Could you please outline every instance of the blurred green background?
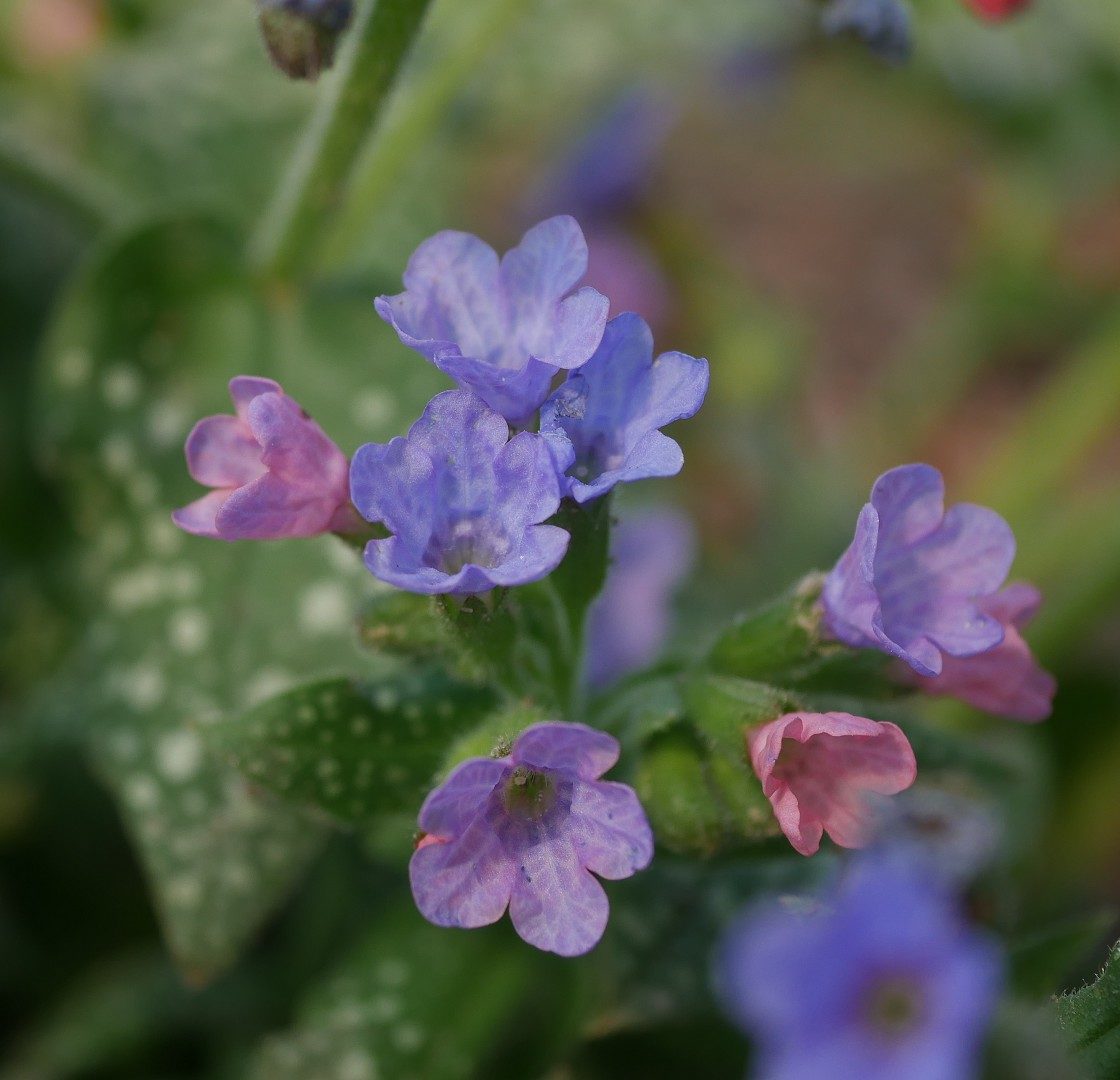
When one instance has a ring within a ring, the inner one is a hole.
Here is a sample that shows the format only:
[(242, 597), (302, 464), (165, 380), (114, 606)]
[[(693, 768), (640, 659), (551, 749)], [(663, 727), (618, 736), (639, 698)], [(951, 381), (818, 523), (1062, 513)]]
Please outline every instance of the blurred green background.
[[(374, 316), (372, 297), (395, 290), (412, 247), (438, 228), (468, 228), (503, 249), (533, 220), (534, 199), (586, 132), (635, 86), (658, 102), (668, 125), (640, 186), (598, 223), (644, 252), (658, 344), (710, 358), (713, 390), (700, 418), (679, 432), (688, 464), (676, 482), (641, 485), (631, 500), (673, 499), (697, 521), (702, 561), (679, 599), (680, 644), (839, 555), (874, 476), (897, 463), (924, 459), (945, 471), (951, 498), (987, 502), (1010, 520), (1020, 544), (1014, 576), (1038, 582), (1047, 600), (1028, 638), (1061, 685), (1052, 719), (1029, 729), (940, 703), (928, 711), (1006, 763), (1022, 784), (1007, 826), (1007, 881), (991, 900), (1018, 941), (1070, 934), (1062, 984), (1034, 986), (1035, 997), (1077, 984), (1102, 961), (1120, 900), (1120, 7), (1114, 0), (1042, 0), (1013, 23), (981, 25), (955, 0), (914, 0), (916, 57), (904, 70), (885, 67), (855, 41), (820, 38), (813, 4), (781, 0), (439, 0), (340, 202), (327, 208), (282, 278), (262, 273), (251, 259), (263, 215), (317, 98), (331, 86), (290, 83), (267, 62), (250, 0), (1, 0), (0, 10), (0, 472), (5, 507), (0, 523), (0, 1023), (7, 1045), (4, 1078), (297, 1076), (368, 1080), (365, 1060), (338, 1049), (378, 1009), (396, 1019), (403, 968), (385, 955), (415, 930), (402, 895), (401, 823), (347, 835), (288, 811), (267, 814), (205, 760), (190, 723), (262, 699), (307, 675), (359, 665), (347, 612), (374, 585), (326, 540), (245, 552), (177, 535), (166, 516), (193, 492), (180, 444), (195, 417), (225, 409), (225, 380), (242, 372), (276, 374), (346, 450), (402, 432), (443, 382)], [(454, 1027), (465, 996), (490, 1002), (450, 1046), (381, 1076), (674, 1076), (691, 1067), (739, 1077), (746, 1050), (733, 1030), (687, 1004), (707, 978), (700, 946), (664, 982), (636, 975), (630, 1011), (579, 1014), (580, 972), (546, 960), (527, 977), (554, 1041), (512, 1037), (507, 1015), (524, 986), (516, 952), (499, 966), (456, 935), (440, 979), (403, 994), (427, 1026)], [(663, 928), (706, 919), (670, 861), (648, 888), (668, 904)], [(394, 1028), (400, 1062), (426, 1041), (419, 1022)], [(784, 881), (786, 861), (758, 864), (747, 892)], [(328, 974), (356, 955), (365, 990)], [(576, 1030), (590, 1039), (578, 1053), (562, 1051)], [(368, 1008), (347, 1027), (342, 1003)]]

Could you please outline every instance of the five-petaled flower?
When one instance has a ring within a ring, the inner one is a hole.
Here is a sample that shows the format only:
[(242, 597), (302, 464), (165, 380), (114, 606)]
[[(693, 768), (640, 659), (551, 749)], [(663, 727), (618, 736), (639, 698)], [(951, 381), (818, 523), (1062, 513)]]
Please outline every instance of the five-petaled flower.
[(426, 834), (411, 858), (410, 877), (415, 900), (423, 916), (439, 926), (473, 928), (496, 922), (508, 908), (516, 932), (531, 945), (565, 956), (583, 955), (598, 943), (608, 921), (608, 899), (595, 875), (612, 880), (626, 878), (649, 865), (653, 848), (651, 828), (632, 788), (599, 778), (617, 762), (620, 744), (611, 736), (576, 723), (541, 723), (523, 731), (514, 742), (508, 758), (474, 758), (459, 765), (426, 800), (419, 814), (419, 827)]
[(347, 532), (360, 524), (349, 501), (347, 457), (277, 383), (264, 377), (238, 376), (228, 384), (237, 415), (215, 415), (199, 421), (189, 435), (185, 447), (189, 472), (196, 481), (216, 489), (172, 514), (175, 524), (192, 534), (227, 540), (308, 537), (331, 531)]
[(908, 663), (919, 675), (934, 676), (942, 673), (943, 655), (971, 658), (1001, 644), (1005, 631), (1000, 619), (984, 610), (985, 602), (997, 592), (1006, 578), (1015, 554), (1015, 539), (1006, 521), (989, 508), (960, 503), (945, 511), (942, 474), (927, 464), (899, 466), (877, 478), (870, 499), (859, 514), (854, 540), (825, 581), (822, 598), (828, 628), (847, 645), (880, 649)]
[(839, 712), (822, 713), (791, 713), (746, 734), (751, 762), (785, 836), (799, 853), (810, 856), (818, 850), (824, 831), (842, 847), (861, 847), (867, 842), (876, 821), (872, 796), (894, 795), (910, 786), (916, 778), (916, 759), (906, 736), (896, 725)]
[(608, 299), (590, 287), (575, 289), (587, 271), (588, 251), (580, 225), (570, 216), (555, 216), (535, 226), (501, 260), (492, 248), (470, 233), (441, 231), (417, 247), (404, 274), (405, 293), (377, 298), (376, 311), (395, 329), (402, 343), (416, 350), (465, 389), (471, 390), (516, 426), (527, 426), (547, 396), (556, 371), (577, 368), (589, 359), (601, 341), (609, 308)]
[(995, 943), (963, 922), (953, 898), (924, 865), (898, 853), (865, 857), (855, 865), (830, 904), (808, 912), (774, 905), (748, 912), (728, 933), (716, 974), (728, 1013), (753, 1037), (758, 1056), (758, 1075), (770, 1080), (961, 1080), (976, 1075), (981, 1043), (1001, 985), (1001, 962)]
[(380, 580), (415, 593), (466, 595), (540, 580), (557, 566), (566, 552), (570, 534), (557, 526), (541, 524), (558, 509), (560, 497), (555, 471), (547, 446), (539, 435), (523, 431), (510, 439), (507, 422), (472, 393), (456, 389), (436, 395), (407, 434), (384, 444), (365, 444), (355, 453), (351, 469), (351, 491), (355, 506), (368, 521), (385, 524), (393, 536), (370, 541), (365, 550), (365, 564)]
[(985, 615), (998, 620), (1005, 630), (1002, 644), (976, 656), (961, 658), (945, 657), (941, 675), (934, 677), (915, 676), (914, 680), (921, 689), (930, 694), (952, 696), (992, 714), (1026, 722), (1040, 722), (1050, 715), (1056, 688), (1056, 680), (1036, 662), (1020, 631), (1031, 621), (1041, 603), (1041, 595), (1035, 587), (1025, 583), (1014, 583), (980, 602), (980, 609)]
[(667, 352), (654, 359), (652, 333), (643, 319), (634, 313), (624, 313), (609, 321), (598, 350), (581, 369), (571, 374), (541, 409), (540, 431), (552, 447), (568, 493), (580, 504), (606, 493), (618, 483), (677, 474), (684, 463), (680, 445), (658, 430), (673, 421), (693, 416), (704, 402), (709, 380), (707, 361), (678, 352)]

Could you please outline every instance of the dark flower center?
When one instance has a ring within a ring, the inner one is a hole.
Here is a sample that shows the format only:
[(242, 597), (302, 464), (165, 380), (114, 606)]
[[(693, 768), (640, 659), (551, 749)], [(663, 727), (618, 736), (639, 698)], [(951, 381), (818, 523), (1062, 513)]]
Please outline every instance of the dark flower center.
[(557, 802), (557, 789), (552, 777), (545, 773), (536, 771), (526, 766), (519, 765), (512, 770), (506, 782), (504, 793), (505, 808), (510, 815), (523, 820), (539, 821), (547, 815)]
[(898, 1039), (912, 1032), (922, 1020), (925, 1010), (925, 1001), (922, 987), (912, 978), (904, 976), (894, 976), (877, 980), (871, 985), (863, 1000), (862, 1017), (877, 1033), (890, 1039)]

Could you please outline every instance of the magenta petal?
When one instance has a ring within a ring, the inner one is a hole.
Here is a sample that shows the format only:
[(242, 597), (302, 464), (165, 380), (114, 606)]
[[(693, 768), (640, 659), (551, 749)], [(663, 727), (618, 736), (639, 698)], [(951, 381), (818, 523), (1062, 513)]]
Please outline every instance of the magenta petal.
[(750, 733), (749, 742), (752, 764), (773, 807), (782, 831), (801, 854), (810, 855), (817, 850), (823, 830), (841, 847), (863, 846), (873, 823), (867, 795), (894, 795), (910, 786), (916, 777), (916, 762), (907, 738), (897, 726), (843, 713), (791, 713)]
[(617, 762), (620, 752), (619, 742), (608, 734), (577, 723), (540, 723), (523, 732), (514, 743), (510, 758), (516, 764), (525, 764), (574, 774), (584, 781), (596, 780)]
[(495, 923), (505, 912), (518, 876), (517, 865), (504, 853), (499, 837), (481, 814), (462, 835), (443, 843), (430, 843), (418, 848), (410, 859), (409, 874), (413, 895), (418, 908), (425, 918), (438, 926), (472, 928)]
[(230, 540), (245, 539), (276, 539), (314, 536), (326, 531), (335, 513), (337, 503), (312, 489), (296, 487), (270, 473), (266, 474), (229, 494), (216, 516), (216, 528), (221, 538)]
[(290, 484), (315, 488), (321, 498), (330, 500), (333, 507), (348, 499), (348, 461), (341, 451), (305, 413), (293, 399), (281, 393), (266, 393), (254, 398), (248, 409), (248, 423), (261, 448), (263, 461), (272, 474)]
[(271, 379), (252, 376), (237, 376), (230, 381), (229, 386), (230, 393), (238, 416), (244, 420), (247, 416), (247, 409), (252, 400), (262, 394), (273, 392), (281, 392), (281, 386)]
[(609, 915), (608, 901), (602, 886), (580, 863), (575, 846), (569, 842), (555, 839), (547, 843), (535, 844), (522, 851), (509, 904), (510, 916), (517, 933), (527, 942), (543, 950), (566, 956), (582, 955), (594, 947), (602, 937)]
[(251, 482), (267, 470), (261, 458), (261, 448), (247, 424), (237, 416), (215, 415), (200, 420), (188, 435), (185, 450), (189, 473), (194, 480), (209, 487), (232, 488)]
[(486, 803), (488, 797), (509, 767), (502, 761), (491, 758), (475, 758), (463, 762), (453, 770), (442, 784), (428, 795), (419, 813), (419, 826), (425, 832), (454, 837), (464, 832)]
[(174, 523), (180, 528), (189, 533), (214, 539), (222, 538), (217, 529), (216, 518), (218, 512), (233, 492), (229, 489), (219, 489), (210, 492), (186, 506), (176, 510), (171, 515)]
[(1041, 601), (1041, 595), (1035, 587), (1017, 582), (984, 601), (981, 606), (986, 615), (1001, 623), (1004, 636), (1000, 645), (978, 655), (960, 658), (947, 656), (939, 677), (919, 678), (916, 683), (927, 693), (954, 697), (988, 713), (1026, 722), (1040, 722), (1050, 715), (1057, 687), (1055, 679), (1037, 663), (1020, 631), (1034, 615)]
[(600, 781), (596, 782), (577, 782), (574, 786), (569, 832), (583, 866), (602, 877), (613, 880), (626, 878), (649, 865), (653, 854), (653, 837), (646, 815), (633, 789), (621, 783)]

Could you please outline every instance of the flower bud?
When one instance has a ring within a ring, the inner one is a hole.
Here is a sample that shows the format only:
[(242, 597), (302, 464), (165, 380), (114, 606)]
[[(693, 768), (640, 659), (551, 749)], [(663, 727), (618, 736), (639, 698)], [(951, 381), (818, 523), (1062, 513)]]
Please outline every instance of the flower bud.
[(352, 19), (353, 7), (351, 0), (258, 0), (261, 33), (274, 64), (291, 78), (315, 80), (322, 71), (332, 67), (338, 42)]

